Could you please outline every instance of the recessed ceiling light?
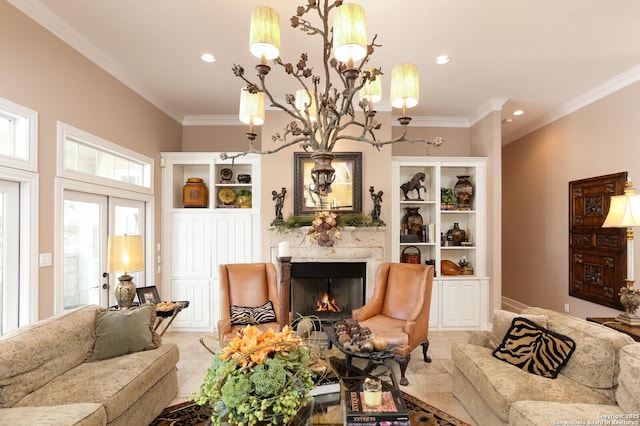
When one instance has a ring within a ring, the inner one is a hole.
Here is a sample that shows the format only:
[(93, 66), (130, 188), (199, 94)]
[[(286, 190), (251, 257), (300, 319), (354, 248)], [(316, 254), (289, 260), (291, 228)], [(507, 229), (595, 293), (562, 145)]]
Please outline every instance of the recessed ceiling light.
[(522, 110), (517, 110), (513, 112), (514, 117), (515, 116), (519, 116), (524, 114), (524, 111)]
[(451, 58), (450, 56), (446, 55), (440, 55), (435, 59), (436, 64), (445, 64), (449, 62), (450, 62)]
[(204, 53), (201, 55), (201, 59), (206, 62), (211, 63), (215, 62), (215, 58), (212, 54), (208, 53)]

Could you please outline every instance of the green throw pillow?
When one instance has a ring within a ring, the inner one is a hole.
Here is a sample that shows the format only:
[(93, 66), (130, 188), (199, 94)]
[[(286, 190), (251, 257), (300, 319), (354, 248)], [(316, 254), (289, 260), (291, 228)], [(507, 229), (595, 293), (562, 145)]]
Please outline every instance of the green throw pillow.
[(160, 346), (157, 336), (153, 330), (156, 314), (154, 305), (149, 304), (126, 310), (109, 310), (99, 313), (96, 319), (96, 338), (93, 356), (93, 360), (102, 360), (140, 351), (154, 349)]
[(563, 366), (567, 363), (575, 348), (576, 344), (571, 338), (551, 331), (538, 325), (527, 319), (519, 317), (513, 320), (511, 326), (502, 342), (493, 352), (493, 356), (533, 374), (555, 379)]

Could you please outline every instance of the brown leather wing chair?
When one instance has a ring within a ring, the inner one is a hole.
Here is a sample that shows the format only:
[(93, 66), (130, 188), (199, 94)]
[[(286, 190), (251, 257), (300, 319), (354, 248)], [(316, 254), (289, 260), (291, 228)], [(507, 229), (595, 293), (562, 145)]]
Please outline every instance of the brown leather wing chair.
[(260, 324), (265, 327), (280, 330), (280, 304), (277, 287), (277, 274), (275, 266), (271, 263), (246, 263), (244, 264), (223, 264), (219, 265), (220, 277), (220, 300), (221, 318), (218, 323), (218, 332), (225, 342), (231, 340), (244, 325), (231, 325), (231, 305), (246, 307), (259, 307), (271, 300), (276, 316), (276, 321)]
[(394, 350), (394, 358), (400, 366), (401, 376), (400, 385), (409, 385), (405, 374), (412, 350), (420, 344), (422, 345), (424, 362), (432, 362), (427, 355), (430, 305), (434, 272), (433, 267), (419, 264), (393, 263), (382, 263), (377, 271), (374, 291), (370, 300), (362, 307), (352, 311), (352, 318), (358, 321), (361, 326), (368, 327), (377, 335), (385, 337), (389, 345), (395, 345), (399, 346)]

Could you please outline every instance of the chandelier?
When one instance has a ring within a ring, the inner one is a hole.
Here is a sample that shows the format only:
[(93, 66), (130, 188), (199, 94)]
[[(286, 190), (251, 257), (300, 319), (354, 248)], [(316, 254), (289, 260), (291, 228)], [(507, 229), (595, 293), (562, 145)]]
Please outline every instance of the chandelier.
[[(309, 190), (324, 196), (331, 192), (331, 185), (336, 177), (331, 163), (335, 156), (333, 151), (338, 142), (347, 140), (370, 144), (379, 150), (385, 145), (401, 142), (422, 142), (429, 146), (438, 147), (445, 141), (439, 136), (432, 141), (406, 138), (407, 128), (412, 118), (407, 115), (407, 109), (417, 105), (419, 96), (418, 67), (410, 62), (392, 67), (390, 98), (392, 107), (401, 109), (402, 115), (397, 119), (403, 130), (398, 137), (383, 141), (379, 140), (374, 133), (382, 127), (375, 117), (374, 103), (381, 100), (381, 68), (366, 67), (376, 47), (381, 47), (376, 42), (377, 34), (368, 44), (363, 7), (352, 3), (343, 4), (343, 0), (308, 0), (307, 5), (297, 7), (296, 13), (290, 20), (292, 27), (297, 28), (309, 35), (322, 37), (322, 72), (318, 76), (309, 65), (307, 53), (303, 53), (296, 64), (282, 62), (280, 55), (280, 29), (278, 12), (263, 5), (252, 11), (250, 33), (250, 52), (261, 60), (256, 67), (258, 82), (253, 82), (246, 78), (244, 67), (234, 64), (233, 73), (247, 83), (241, 90), (239, 119), (250, 127), (246, 134), (250, 149), (232, 155), (222, 154), (223, 158), (236, 158), (250, 153), (271, 154), (296, 144), (310, 154), (315, 166), (311, 169), (312, 184)], [(265, 96), (270, 101), (271, 106), (288, 114), (291, 120), (282, 133), (273, 134), (272, 140), (279, 145), (271, 149), (258, 149), (253, 145), (256, 138), (254, 126), (264, 124)], [(286, 94), (283, 102), (276, 99), (267, 88), (266, 81), (271, 69), (267, 60), (271, 60), (286, 74), (296, 80), (300, 88), (293, 94)], [(318, 26), (304, 18), (308, 14), (315, 14), (321, 19)], [(334, 14), (333, 27), (329, 25), (329, 14)], [(355, 105), (362, 111), (358, 114)]]

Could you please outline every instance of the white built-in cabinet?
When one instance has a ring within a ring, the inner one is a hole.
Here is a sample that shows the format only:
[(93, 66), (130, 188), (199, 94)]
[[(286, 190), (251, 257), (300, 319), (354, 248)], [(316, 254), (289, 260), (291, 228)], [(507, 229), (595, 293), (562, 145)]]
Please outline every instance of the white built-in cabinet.
[[(435, 157), (394, 157), (392, 164), (392, 245), (391, 250), (393, 263), (401, 261), (403, 252), (419, 255), (422, 263), (432, 261), (436, 271), (432, 293), (430, 316), (430, 328), (439, 330), (488, 329), (489, 287), (490, 282), (486, 272), (486, 214), (486, 158), (464, 157), (441, 158)], [(446, 209), (441, 200), (441, 188), (453, 189), (460, 175), (468, 175), (473, 186), (473, 196), (470, 210)], [(422, 241), (401, 241), (402, 223), (408, 208), (417, 208), (430, 235)], [(458, 264), (464, 257), (473, 267), (473, 275), (442, 275), (441, 260), (449, 260)], [(413, 200), (418, 197), (415, 191), (408, 194), (411, 199), (406, 201), (401, 186), (419, 173), (424, 173), (425, 178), (422, 184), (426, 188), (420, 191), (421, 200)], [(441, 236), (446, 240), (447, 231), (453, 228), (455, 223), (466, 232), (468, 240), (464, 246), (451, 246), (441, 241)]]
[[(181, 312), (172, 323), (173, 329), (184, 331), (214, 331), (220, 318), (219, 307), (219, 265), (229, 263), (247, 263), (260, 261), (261, 234), (260, 229), (260, 158), (256, 156), (244, 156), (233, 161), (221, 159), (219, 153), (183, 153), (163, 152), (161, 156), (162, 178), (162, 250), (163, 256), (162, 269), (163, 291), (169, 290), (171, 294), (163, 295), (163, 299), (190, 301), (189, 307)], [(208, 189), (208, 207), (184, 207), (183, 202), (183, 187), (188, 178), (202, 178)], [(252, 208), (240, 208), (236, 202), (224, 203), (218, 193), (223, 190), (237, 193), (251, 191)], [(239, 183), (237, 179), (238, 174), (250, 175), (251, 182)], [(229, 179), (226, 174), (230, 169), (233, 176)]]

